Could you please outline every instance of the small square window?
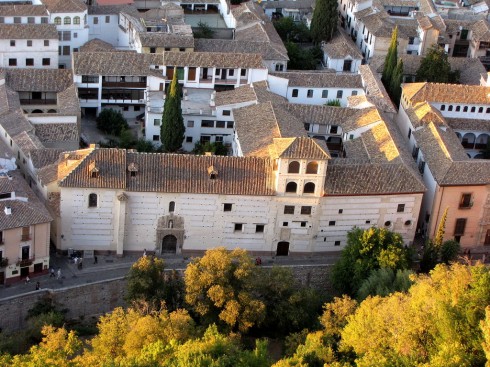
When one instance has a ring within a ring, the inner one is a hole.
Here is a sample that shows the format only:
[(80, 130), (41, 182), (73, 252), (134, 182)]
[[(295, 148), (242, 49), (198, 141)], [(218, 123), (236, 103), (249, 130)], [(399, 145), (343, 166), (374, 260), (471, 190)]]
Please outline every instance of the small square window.
[(9, 60), (9, 66), (17, 66), (17, 59), (12, 58), (10, 59)]
[(357, 96), (358, 92), (356, 91), (352, 91), (351, 95), (353, 96)]
[(15, 47), (16, 43), (16, 41), (14, 40), (10, 40), (10, 45), (11, 47)]
[(311, 89), (307, 90), (307, 98), (312, 98), (313, 96), (313, 92), (315, 92)]
[(241, 69), (241, 76), (246, 76), (246, 74), (247, 70), (245, 69)]
[(46, 47), (50, 45), (50, 44), (49, 40), (44, 40), (44, 46), (46, 46)]
[(322, 98), (328, 98), (328, 90), (322, 90)]
[(27, 40), (27, 45), (28, 47), (32, 47), (32, 40)]
[(160, 136), (158, 135), (153, 135), (152, 139), (154, 140), (152, 141), (159, 141), (160, 140)]
[(304, 221), (300, 223), (301, 227), (306, 227), (307, 223), (307, 222)]
[(335, 226), (336, 222), (337, 221), (329, 221), (329, 226)]
[(310, 206), (301, 206), (301, 214), (304, 215), (311, 215), (312, 207)]
[(298, 97), (298, 89), (293, 89), (292, 92), (292, 96), (293, 98)]
[(93, 23), (94, 25), (98, 24), (98, 17), (94, 17), (93, 19)]
[(257, 224), (256, 227), (256, 233), (263, 233), (264, 231), (264, 227), (266, 227), (262, 224)]
[(234, 226), (234, 230), (235, 232), (242, 231), (243, 229), (243, 224), (241, 223), (235, 223)]
[(194, 127), (194, 121), (187, 121), (187, 127), (191, 128)]
[(16, 24), (20, 24), (21, 22), (21, 17), (14, 17), (14, 23)]
[(283, 227), (287, 227), (288, 226), (288, 222), (283, 222)]
[(231, 115), (231, 111), (229, 110), (223, 110), (223, 116), (230, 116)]
[(341, 242), (342, 241), (335, 241), (334, 244), (334, 246), (340, 246)]
[(284, 209), (284, 214), (294, 214), (294, 211), (295, 207), (293, 206), (285, 206)]
[(33, 58), (30, 58), (26, 59), (26, 66), (34, 66), (34, 60)]
[(343, 92), (344, 91), (341, 90), (337, 91), (337, 97), (338, 99), (342, 98), (343, 94)]
[(473, 114), (476, 110), (476, 107), (472, 106), (474, 107), (471, 107), (471, 111)]
[(405, 204), (398, 204), (397, 208), (397, 212), (404, 212), (405, 206)]
[(186, 143), (192, 143), (193, 141), (193, 137), (191, 136), (187, 136), (186, 139)]
[(105, 19), (105, 23), (110, 23), (110, 16), (106, 16)]
[(342, 214), (343, 213), (343, 209), (339, 209), (338, 212), (340, 214)]
[(232, 121), (228, 121), (227, 124), (227, 126), (225, 127), (230, 128), (234, 128), (234, 122)]
[(227, 212), (232, 211), (232, 208), (233, 204), (231, 203), (224, 203), (224, 211)]
[(229, 76), (234, 76), (234, 69), (230, 69), (229, 72)]
[(159, 119), (154, 119), (154, 126), (160, 126), (161, 120)]
[(366, 220), (365, 222), (366, 224), (370, 224), (372, 222), (370, 220)]
[(134, 111), (137, 111), (135, 112), (140, 111), (141, 107), (139, 106), (134, 106)]

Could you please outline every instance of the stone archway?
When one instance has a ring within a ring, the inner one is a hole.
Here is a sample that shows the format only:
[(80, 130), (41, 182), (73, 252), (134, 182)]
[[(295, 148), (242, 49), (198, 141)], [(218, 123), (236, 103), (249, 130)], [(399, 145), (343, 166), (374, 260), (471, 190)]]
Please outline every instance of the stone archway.
[(177, 250), (177, 238), (173, 235), (170, 234), (163, 237), (161, 247), (161, 253), (164, 254), (175, 254)]

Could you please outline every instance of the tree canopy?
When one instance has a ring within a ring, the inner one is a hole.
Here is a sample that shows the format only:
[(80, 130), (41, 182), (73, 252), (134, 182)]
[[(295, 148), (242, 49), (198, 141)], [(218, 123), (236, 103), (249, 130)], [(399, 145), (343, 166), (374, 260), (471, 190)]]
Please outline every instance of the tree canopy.
[(366, 230), (355, 228), (347, 233), (347, 245), (341, 253), (341, 257), (334, 267), (332, 273), (332, 278), (333, 286), (342, 294), (355, 295), (361, 286), (362, 282), (369, 277), (371, 271), (381, 268), (389, 268), (393, 270), (408, 268), (410, 259), (408, 251), (404, 248), (402, 237), (398, 234), (383, 228), (372, 227)]
[(181, 105), (181, 98), (180, 87), (177, 78), (177, 69), (174, 67), (173, 77), (165, 100), (162, 121), (160, 138), (165, 152), (175, 152), (181, 148), (185, 135), (185, 128), (183, 120)]
[(446, 83), (459, 83), (459, 71), (451, 71), (451, 67), (448, 60), (448, 56), (444, 49), (438, 45), (434, 45), (429, 49), (427, 53), (422, 59), (416, 74), (416, 81), (419, 82)]
[(96, 120), (97, 128), (105, 133), (110, 134), (115, 136), (119, 136), (123, 130), (128, 130), (128, 125), (126, 120), (120, 111), (117, 111), (113, 109), (103, 109), (100, 113)]
[(332, 39), (337, 29), (338, 15), (338, 2), (335, 0), (316, 0), (315, 7), (311, 23), (311, 33), (313, 41), (317, 44), (319, 44), (323, 41), (327, 42)]

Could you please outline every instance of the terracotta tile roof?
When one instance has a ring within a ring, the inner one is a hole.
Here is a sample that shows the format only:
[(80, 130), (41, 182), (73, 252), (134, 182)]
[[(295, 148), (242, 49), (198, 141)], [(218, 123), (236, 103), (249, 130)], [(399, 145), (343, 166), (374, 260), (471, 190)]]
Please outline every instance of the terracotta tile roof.
[(159, 33), (151, 32), (139, 32), (138, 36), (143, 47), (166, 47), (175, 48), (179, 47), (186, 48), (194, 48), (194, 40), (193, 36), (180, 35), (169, 33), (157, 32)]
[(448, 125), (453, 129), (465, 130), (474, 131), (485, 131), (490, 132), (490, 120), (476, 119), (452, 118), (445, 118)]
[(259, 54), (231, 53), (199, 52), (179, 52), (165, 51), (163, 54), (163, 65), (168, 66), (179, 66), (202, 67), (233, 68), (246, 68), (265, 69), (265, 67), (262, 58)]
[(116, 51), (113, 45), (97, 38), (95, 38), (83, 44), (79, 49), (79, 52), (112, 52)]
[(0, 5), (0, 16), (47, 16), (48, 14), (45, 5), (38, 5), (16, 4), (14, 5), (10, 4), (8, 5)]
[(2, 126), (11, 137), (13, 137), (23, 132), (30, 131), (34, 129), (20, 109), (17, 109), (0, 116), (0, 123)]
[(99, 4), (99, 5), (88, 6), (88, 15), (107, 15), (112, 14), (117, 15), (122, 12), (134, 15), (138, 15), (138, 10), (134, 6), (128, 5), (103, 5)]
[(0, 39), (13, 39), (11, 40), (20, 39), (58, 39), (58, 33), (55, 25), (51, 24), (0, 24)]
[(62, 91), (57, 94), (57, 99), (58, 115), (80, 115), (80, 103), (78, 97), (77, 89), (75, 85), (72, 85), (66, 89), (67, 90)]
[(355, 59), (363, 59), (362, 55), (356, 44), (352, 40), (351, 38), (346, 35), (343, 31), (339, 30), (331, 41), (322, 45), (323, 51), (327, 54), (329, 58), (336, 59), (343, 59), (349, 56)]
[(262, 5), (264, 9), (274, 9), (278, 8), (285, 9), (302, 9), (309, 10), (313, 11), (313, 7), (314, 1), (312, 0), (280, 0), (278, 1), (265, 1)]
[(37, 170), (37, 175), (42, 184), (46, 185), (57, 180), (58, 170), (58, 166), (57, 162), (52, 164), (48, 165), (41, 168)]
[(268, 74), (289, 80), (288, 87), (301, 87), (324, 88), (334, 87), (345, 88), (362, 88), (362, 80), (360, 74), (341, 74), (326, 72), (295, 71), (289, 72), (271, 72)]
[(43, 148), (44, 147), (42, 143), (33, 131), (25, 132), (27, 131), (23, 131), (16, 135), (12, 136), (12, 139), (24, 154), (28, 154), (31, 150)]
[(273, 157), (300, 159), (314, 159), (323, 160), (330, 159), (330, 155), (313, 139), (306, 137), (300, 137), (296, 138), (274, 139), (275, 153), (277, 154)]
[(442, 102), (482, 104), (490, 104), (490, 87), (478, 86), (474, 86), (451, 84), (425, 83), (410, 83), (402, 85), (403, 92), (413, 105), (418, 102)]
[(405, 164), (357, 164), (341, 158), (334, 158), (329, 161), (324, 189), (326, 195), (374, 195), (404, 193), (421, 193), (425, 191), (425, 187), (414, 173)]
[(196, 52), (214, 52), (237, 53), (252, 53), (254, 54), (259, 53), (264, 60), (289, 60), (287, 53), (284, 47), (275, 47), (275, 44), (268, 41), (250, 40), (252, 41), (242, 40), (208, 39), (195, 39), (194, 42)]
[(271, 102), (275, 104), (279, 104), (288, 102), (286, 98), (272, 92), (268, 89), (268, 82), (264, 80), (265, 81), (255, 82), (253, 84), (254, 90), (257, 97), (257, 101), (262, 103), (265, 102)]
[[(4, 200), (0, 201), (0, 230), (23, 227), (36, 224), (51, 222), (53, 218), (39, 200), (22, 177), (19, 171), (9, 171), (10, 180), (6, 175), (0, 175), (0, 192), (15, 192), (17, 197), (22, 197), (27, 198), (27, 201), (19, 200)], [(11, 214), (7, 215), (4, 210), (7, 206), (11, 208)]]
[(73, 80), (72, 71), (67, 69), (5, 69), (6, 75), (6, 80), (9, 87), (18, 92), (25, 91), (61, 92), (67, 89), (68, 87), (73, 86)]
[(355, 13), (356, 18), (361, 20), (370, 33), (377, 37), (391, 38), (392, 32), (395, 26), (398, 26), (398, 38), (407, 38), (411, 36), (417, 36), (418, 23), (416, 19), (408, 18), (392, 18), (385, 10), (371, 13), (369, 11), (366, 16), (365, 14), (360, 12)]
[(486, 20), (481, 20), (472, 24), (470, 30), (471, 28), (472, 33), (471, 35), (471, 39), (474, 40), (482, 42), (490, 42), (490, 25), (488, 21)]
[(432, 123), (429, 123), (413, 133), (418, 146), (423, 154), (424, 159), (434, 178), (441, 185), (459, 185), (490, 184), (490, 162), (482, 160), (471, 160), (466, 154), (454, 132), (449, 128), (445, 131)]
[(266, 80), (248, 85), (241, 86), (232, 90), (220, 92), (216, 92), (215, 103), (216, 106), (222, 106), (248, 102), (267, 102), (282, 103), (287, 102), (287, 99), (274, 93), (269, 91)]
[(446, 122), (440, 111), (433, 107), (428, 103), (417, 103), (415, 106), (407, 108), (405, 110), (409, 119), (414, 127), (415, 128), (432, 122), (437, 125), (446, 125)]
[(59, 217), (61, 212), (60, 211), (61, 194), (59, 192), (55, 193), (56, 192), (52, 192), (48, 193), (48, 204), (50, 208), (55, 215)]
[(163, 65), (162, 59), (162, 55), (152, 54), (142, 54), (130, 52), (81, 52), (73, 54), (74, 75), (131, 75), (135, 76), (154, 75), (158, 75), (163, 77), (161, 70), (156, 70), (150, 69), (150, 65)]
[(361, 65), (359, 68), (359, 72), (361, 76), (366, 95), (367, 95), (368, 101), (370, 101), (377, 107), (385, 112), (396, 113), (397, 109), (392, 102), (380, 78), (372, 68), (370, 65)]
[(85, 4), (82, 0), (41, 0), (46, 7), (50, 13), (78, 13), (87, 10), (87, 6)]
[(56, 163), (59, 159), (60, 154), (62, 153), (62, 149), (44, 148), (41, 149), (34, 150), (29, 153), (29, 155), (32, 163), (35, 169), (39, 169), (48, 165)]
[(61, 142), (65, 142), (69, 141), (74, 142), (79, 142), (79, 130), (77, 124), (73, 123), (62, 123), (64, 124), (56, 123), (44, 123), (40, 124), (36, 124), (35, 127), (36, 136), (44, 143)]

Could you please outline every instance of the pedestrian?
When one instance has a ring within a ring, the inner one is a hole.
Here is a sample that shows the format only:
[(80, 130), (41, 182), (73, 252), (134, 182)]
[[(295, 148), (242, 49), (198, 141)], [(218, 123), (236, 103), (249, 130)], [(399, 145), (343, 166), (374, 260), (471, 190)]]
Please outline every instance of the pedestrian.
[(55, 271), (53, 267), (50, 267), (50, 278), (53, 277), (57, 276), (55, 275)]
[(29, 276), (26, 276), (25, 280), (25, 284), (26, 284), (30, 282), (30, 280)]
[(144, 249), (143, 256), (144, 257), (146, 257), (147, 256), (146, 249)]
[(97, 264), (98, 262), (97, 256), (95, 254), (94, 256), (94, 264)]
[(79, 261), (78, 264), (78, 269), (81, 270), (83, 266), (83, 258), (79, 258), (78, 261)]
[(61, 268), (58, 268), (57, 274), (57, 278), (58, 280), (61, 279)]
[(38, 282), (40, 281), (36, 282), (36, 290), (40, 290), (40, 282)]

